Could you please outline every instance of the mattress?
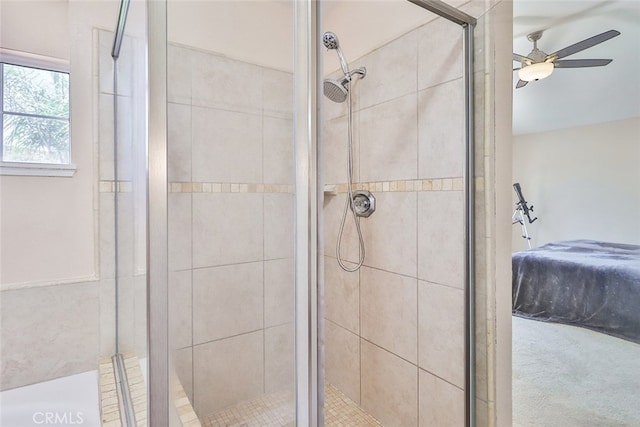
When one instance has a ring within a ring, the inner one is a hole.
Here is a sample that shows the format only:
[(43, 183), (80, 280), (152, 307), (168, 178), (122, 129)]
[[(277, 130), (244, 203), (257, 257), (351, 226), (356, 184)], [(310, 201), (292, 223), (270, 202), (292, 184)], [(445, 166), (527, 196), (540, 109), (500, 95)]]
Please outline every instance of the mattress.
[(577, 325), (640, 343), (640, 246), (587, 240), (557, 241), (526, 251), (514, 253), (512, 257), (512, 307), (514, 315), (533, 319)]

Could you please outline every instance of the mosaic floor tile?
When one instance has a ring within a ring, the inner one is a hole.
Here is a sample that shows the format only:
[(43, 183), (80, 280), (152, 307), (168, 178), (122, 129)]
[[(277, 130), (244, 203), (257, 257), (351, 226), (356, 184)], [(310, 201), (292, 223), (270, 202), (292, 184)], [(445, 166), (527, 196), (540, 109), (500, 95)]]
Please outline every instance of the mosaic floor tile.
[[(202, 423), (206, 427), (294, 427), (294, 412), (293, 393), (287, 392), (280, 392), (264, 396), (258, 399), (243, 402), (211, 415)], [(357, 404), (347, 397), (331, 384), (327, 384), (325, 388), (325, 427), (377, 427), (382, 426), (377, 420), (363, 411)]]

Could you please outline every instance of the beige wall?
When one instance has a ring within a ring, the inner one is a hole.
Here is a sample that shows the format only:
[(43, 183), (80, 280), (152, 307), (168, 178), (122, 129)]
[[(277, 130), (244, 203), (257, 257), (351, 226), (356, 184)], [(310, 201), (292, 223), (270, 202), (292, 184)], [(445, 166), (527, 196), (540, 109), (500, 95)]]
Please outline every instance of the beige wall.
[(46, 1), (29, 2), (15, 1), (2, 1), (0, 47), (70, 60), (70, 85), (72, 112), (71, 127), (72, 160), (78, 169), (73, 178), (0, 176), (1, 235), (0, 282), (3, 289), (20, 285), (48, 284), (96, 279), (96, 225), (94, 212), (95, 188), (93, 106), (92, 41), (91, 26), (112, 26), (117, 12), (115, 2), (92, 2), (90, 7), (84, 2)]
[[(638, 217), (640, 206), (640, 117), (542, 133), (515, 136), (513, 144), (513, 180), (521, 184), (525, 197), (535, 208), (535, 213), (539, 218), (534, 224), (528, 225), (534, 247), (556, 240), (587, 239), (624, 243), (640, 244), (640, 224)], [(513, 251), (526, 249), (526, 243), (521, 237), (520, 226), (513, 226)]]

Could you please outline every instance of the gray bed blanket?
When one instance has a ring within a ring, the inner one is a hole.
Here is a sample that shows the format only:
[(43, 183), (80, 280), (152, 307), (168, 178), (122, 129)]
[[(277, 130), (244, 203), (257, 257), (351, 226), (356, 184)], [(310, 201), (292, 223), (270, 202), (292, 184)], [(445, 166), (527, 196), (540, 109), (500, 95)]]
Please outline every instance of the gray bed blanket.
[(513, 276), (512, 299), (513, 314), (523, 317), (581, 326), (640, 343), (640, 246), (584, 240), (554, 242), (526, 251), (514, 253), (512, 257)]

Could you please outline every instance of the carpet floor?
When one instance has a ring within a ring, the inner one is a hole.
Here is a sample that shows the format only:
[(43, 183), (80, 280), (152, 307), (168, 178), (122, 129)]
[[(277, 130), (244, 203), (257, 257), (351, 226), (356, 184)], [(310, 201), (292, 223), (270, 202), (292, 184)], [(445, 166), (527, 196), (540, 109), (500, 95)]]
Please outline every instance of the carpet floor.
[(525, 319), (513, 316), (513, 426), (520, 427), (530, 426), (543, 427), (587, 427), (640, 426), (640, 345), (583, 328)]

